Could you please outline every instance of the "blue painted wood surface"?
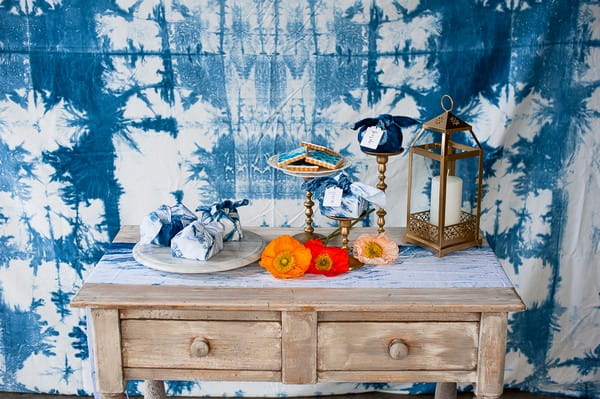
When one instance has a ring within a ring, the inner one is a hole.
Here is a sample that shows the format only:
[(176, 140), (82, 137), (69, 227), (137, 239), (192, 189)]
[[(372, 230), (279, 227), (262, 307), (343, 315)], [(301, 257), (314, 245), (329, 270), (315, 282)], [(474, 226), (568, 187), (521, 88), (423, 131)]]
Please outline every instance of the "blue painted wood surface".
[(499, 287), (512, 287), (511, 283), (490, 247), (472, 248), (450, 254), (442, 258), (438, 258), (422, 248), (411, 246), (403, 246), (397, 263), (393, 265), (377, 266), (368, 266), (334, 277), (308, 274), (300, 278), (290, 279), (276, 279), (256, 263), (237, 269), (223, 272), (200, 274), (183, 274), (163, 272), (146, 267), (135, 260), (132, 255), (133, 243), (113, 243), (86, 281), (87, 283), (176, 286), (196, 286), (270, 288), (278, 287), (371, 288), (449, 288), (472, 287), (486, 288)]

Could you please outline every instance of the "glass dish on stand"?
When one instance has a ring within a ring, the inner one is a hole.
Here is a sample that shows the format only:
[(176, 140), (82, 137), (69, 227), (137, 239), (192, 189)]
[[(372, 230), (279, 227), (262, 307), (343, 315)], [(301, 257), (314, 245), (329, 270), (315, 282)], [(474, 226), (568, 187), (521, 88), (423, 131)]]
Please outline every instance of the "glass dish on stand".
[[(288, 175), (302, 178), (305, 180), (309, 180), (318, 177), (323, 177), (335, 174), (345, 169), (351, 165), (351, 163), (348, 159), (344, 159), (341, 165), (335, 169), (328, 169), (320, 167), (318, 171), (293, 171), (288, 169), (284, 166), (281, 167), (277, 166), (277, 159), (278, 155), (273, 155), (267, 160), (268, 165)], [(314, 213), (313, 211), (314, 201), (312, 201), (312, 192), (308, 191), (306, 193), (306, 199), (304, 203), (305, 209), (305, 221), (304, 232), (294, 235), (295, 238), (302, 243), (304, 243), (314, 238), (321, 239), (325, 237), (314, 232), (313, 220), (312, 217)]]

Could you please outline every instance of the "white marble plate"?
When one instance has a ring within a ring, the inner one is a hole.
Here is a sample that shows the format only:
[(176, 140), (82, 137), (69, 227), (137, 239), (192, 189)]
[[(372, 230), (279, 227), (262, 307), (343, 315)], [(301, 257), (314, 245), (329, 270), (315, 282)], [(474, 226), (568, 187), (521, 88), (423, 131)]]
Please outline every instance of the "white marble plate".
[(279, 170), (288, 175), (300, 177), (305, 178), (310, 178), (328, 176), (332, 175), (347, 168), (352, 164), (350, 160), (343, 158), (341, 166), (335, 169), (328, 169), (320, 167), (320, 170), (314, 172), (310, 172), (294, 171), (288, 170), (285, 166), (281, 167), (277, 167), (277, 161), (278, 155), (272, 155), (268, 160), (268, 164), (272, 167)]
[(244, 237), (242, 241), (232, 242), (224, 242), (224, 248), (217, 254), (206, 261), (199, 261), (172, 257), (170, 248), (151, 244), (143, 244), (137, 243), (133, 249), (133, 256), (136, 261), (150, 268), (162, 271), (178, 273), (209, 273), (229, 270), (248, 265), (260, 259), (260, 256), (265, 243), (262, 237), (250, 231), (244, 231)]

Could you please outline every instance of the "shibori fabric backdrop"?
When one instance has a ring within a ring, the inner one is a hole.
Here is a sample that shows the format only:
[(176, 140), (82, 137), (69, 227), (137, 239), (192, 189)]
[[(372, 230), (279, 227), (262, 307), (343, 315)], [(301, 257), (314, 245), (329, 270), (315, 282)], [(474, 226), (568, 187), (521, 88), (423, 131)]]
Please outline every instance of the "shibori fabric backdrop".
[[(122, 224), (137, 224), (146, 211), (181, 198), (190, 207), (225, 198), (250, 198), (253, 204), (241, 213), (245, 225), (300, 226), (303, 219), (301, 181), (268, 168), (267, 157), (305, 140), (328, 145), (356, 159), (350, 175), (375, 184), (375, 161), (360, 154), (351, 124), (358, 119), (383, 113), (399, 114), (425, 120), (441, 112), (439, 99), (445, 92), (455, 97), (455, 113), (472, 124), (486, 151), (482, 230), (530, 309), (510, 318), (505, 380), (511, 388), (600, 398), (599, 280), (600, 220), (599, 148), (600, 142), (600, 6), (597, 1), (506, 1), (389, 0), (349, 1), (319, 0), (172, 0), (58, 1), (0, 0), (0, 385), (2, 390), (83, 394), (92, 392), (84, 313), (68, 308), (69, 301)], [(287, 386), (275, 384), (183, 382), (169, 384), (169, 394), (217, 395), (286, 395), (379, 390), (414, 392), (432, 391), (433, 384), (323, 384), (315, 386)], [(406, 189), (406, 157), (394, 157), (389, 166), (390, 225), (404, 224)], [(405, 143), (416, 133), (405, 131)]]

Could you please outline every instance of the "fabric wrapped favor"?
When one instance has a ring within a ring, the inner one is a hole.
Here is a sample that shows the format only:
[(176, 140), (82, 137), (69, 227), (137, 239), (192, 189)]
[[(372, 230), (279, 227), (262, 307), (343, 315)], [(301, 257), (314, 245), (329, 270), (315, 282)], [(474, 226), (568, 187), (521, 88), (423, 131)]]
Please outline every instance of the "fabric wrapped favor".
[[(402, 147), (403, 137), (401, 128), (410, 126), (420, 123), (412, 118), (401, 116), (394, 116), (387, 114), (382, 114), (375, 118), (366, 118), (354, 123), (353, 130), (358, 130), (358, 139), (361, 144), (360, 147), (363, 152), (386, 153), (396, 153), (402, 151)], [(369, 129), (380, 129), (381, 138), (375, 148), (366, 147), (362, 145), (363, 138)]]
[[(346, 174), (339, 173), (333, 176), (314, 178), (303, 183), (302, 188), (313, 193), (313, 197), (319, 200), (321, 215), (332, 217), (359, 218), (367, 209), (370, 202), (382, 208), (386, 206), (386, 197), (384, 192), (378, 188), (357, 182), (351, 182)], [(342, 189), (341, 206), (324, 206), (323, 204), (326, 190), (331, 187), (338, 187)]]
[(201, 206), (196, 209), (196, 211), (200, 212), (200, 218), (203, 222), (216, 221), (222, 223), (224, 230), (224, 235), (223, 239), (225, 242), (230, 241), (239, 241), (243, 239), (243, 233), (237, 208), (249, 204), (248, 198), (235, 202), (228, 200), (208, 206)]
[(223, 249), (223, 240), (224, 226), (219, 222), (214, 221), (206, 223), (198, 220), (191, 223), (178, 233), (174, 237), (171, 242), (171, 252), (173, 257), (179, 258), (183, 258), (201, 261), (206, 261)]
[(169, 246), (173, 237), (185, 227), (197, 219), (196, 215), (182, 204), (179, 203), (173, 206), (161, 205), (159, 208), (145, 216), (140, 226), (140, 243), (145, 244), (153, 244), (163, 246)]

